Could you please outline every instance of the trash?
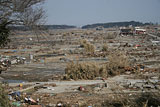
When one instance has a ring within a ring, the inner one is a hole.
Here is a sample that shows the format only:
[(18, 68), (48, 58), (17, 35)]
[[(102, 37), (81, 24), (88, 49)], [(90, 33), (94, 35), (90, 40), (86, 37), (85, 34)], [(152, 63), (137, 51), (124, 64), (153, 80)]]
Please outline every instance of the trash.
[(10, 95), (8, 95), (9, 100), (13, 100), (12, 96)]
[(20, 107), (21, 105), (21, 103), (19, 102), (13, 102), (12, 105), (16, 107)]
[(31, 104), (34, 105), (32, 104), (37, 104), (37, 103), (34, 99), (30, 98), (26, 98), (24, 99), (25, 103)]
[(11, 63), (12, 65), (17, 63), (17, 60), (15, 59), (10, 61), (12, 62)]
[(63, 107), (63, 103), (62, 102), (58, 102), (56, 107)]
[(11, 95), (13, 97), (17, 97), (15, 96), (20, 97), (21, 93), (19, 91), (15, 91), (17, 92), (14, 92), (8, 95)]
[(28, 55), (30, 56), (30, 60), (33, 60), (33, 55), (32, 54)]
[(106, 84), (105, 82), (104, 87), (107, 87), (107, 83)]
[(49, 95), (52, 97), (53, 96), (57, 96), (55, 95), (57, 94), (53, 93)]
[(31, 41), (34, 39), (30, 38), (28, 39)]
[(102, 78), (102, 81), (105, 82), (105, 78)]
[(21, 84), (23, 83), (19, 84), (20, 90), (23, 88), (23, 84)]
[(13, 50), (12, 52), (17, 52), (17, 50)]
[(60, 107), (62, 106), (62, 103), (58, 103), (57, 106)]
[(85, 89), (81, 86), (77, 89), (80, 91), (84, 91)]
[(54, 88), (52, 87), (47, 87), (48, 90), (54, 90)]
[(38, 97), (36, 101), (39, 102), (40, 100)]
[(143, 88), (154, 89), (156, 87), (154, 86), (149, 84), (145, 84), (144, 86), (143, 84)]
[(141, 47), (141, 45), (135, 45), (136, 50), (138, 47)]
[(49, 103), (49, 105), (47, 106), (52, 107), (56, 107), (56, 104)]
[(40, 60), (41, 63), (45, 63), (44, 62), (43, 58), (42, 60)]
[(31, 98), (29, 98), (29, 102), (30, 100), (31, 102), (36, 103), (36, 101)]

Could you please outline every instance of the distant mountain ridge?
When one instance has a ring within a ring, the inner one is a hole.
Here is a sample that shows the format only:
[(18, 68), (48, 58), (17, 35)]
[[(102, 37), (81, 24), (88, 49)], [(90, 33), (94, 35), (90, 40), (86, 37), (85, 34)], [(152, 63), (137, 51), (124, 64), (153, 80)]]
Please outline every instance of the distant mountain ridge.
[[(142, 26), (149, 25), (153, 25), (153, 23), (144, 23), (136, 21), (127, 21), (123, 22), (115, 22), (103, 23), (99, 23), (87, 25), (85, 25), (80, 28), (85, 29), (95, 28), (100, 26), (105, 28), (118, 27), (122, 27), (131, 25), (134, 26)], [(77, 28), (76, 26), (70, 25), (42, 25), (39, 27), (43, 27), (42, 28), (51, 30), (54, 29), (70, 29)], [(19, 30), (25, 31), (30, 30), (30, 28), (23, 26), (9, 26), (10, 29)]]
[(134, 26), (141, 26), (150, 25), (153, 23), (145, 23), (134, 21), (127, 21), (123, 22), (117, 22), (103, 23), (99, 23), (93, 24), (82, 26), (82, 29), (86, 29), (99, 27), (100, 26), (105, 28), (116, 27), (126, 27), (131, 25)]

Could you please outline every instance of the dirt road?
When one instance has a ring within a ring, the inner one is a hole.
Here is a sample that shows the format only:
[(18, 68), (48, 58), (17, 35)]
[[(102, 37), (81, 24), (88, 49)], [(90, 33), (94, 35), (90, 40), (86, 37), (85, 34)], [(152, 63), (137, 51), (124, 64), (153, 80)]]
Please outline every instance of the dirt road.
[[(58, 93), (69, 92), (73, 92), (76, 88), (77, 90), (79, 86), (83, 86), (97, 84), (104, 83), (104, 81), (100, 80), (82, 80), (80, 81), (61, 81), (45, 82), (33, 82), (23, 83), (23, 85), (31, 85), (31, 86), (25, 89), (21, 90), (18, 90), (21, 92), (32, 89), (35, 87), (48, 85), (55, 84), (56, 84), (56, 87), (52, 87), (48, 86), (47, 88), (43, 88), (37, 91), (39, 93)], [(9, 83), (9, 86), (17, 86), (20, 84), (16, 83)]]

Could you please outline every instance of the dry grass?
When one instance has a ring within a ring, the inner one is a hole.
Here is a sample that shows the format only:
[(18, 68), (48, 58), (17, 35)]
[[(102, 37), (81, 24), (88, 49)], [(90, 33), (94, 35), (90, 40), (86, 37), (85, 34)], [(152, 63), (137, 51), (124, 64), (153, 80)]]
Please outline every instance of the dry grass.
[(10, 105), (8, 97), (6, 92), (5, 91), (5, 87), (2, 87), (2, 84), (0, 84), (0, 107), (11, 107), (11, 105)]
[(112, 96), (113, 97), (107, 100), (102, 103), (102, 107), (158, 107), (160, 106), (159, 93), (144, 93), (132, 95), (131, 93), (130, 95), (123, 93), (125, 94), (116, 94)]
[(104, 40), (111, 39), (115, 39), (117, 35), (118, 34), (114, 32), (112, 33), (107, 33), (103, 38)]
[(128, 59), (123, 53), (117, 52), (113, 52), (115, 53), (110, 53), (109, 57), (108, 55), (109, 62), (108, 62), (103, 65), (98, 64), (94, 62), (80, 62), (82, 63), (76, 62), (72, 62), (68, 63), (66, 68), (65, 70), (65, 74), (66, 74), (64, 79), (75, 79), (73, 80), (82, 79), (92, 79), (90, 80), (97, 78), (95, 77), (100, 77), (107, 78), (109, 76), (114, 76), (119, 74), (124, 73), (125, 69), (124, 68), (129, 65)]
[(128, 58), (123, 52), (115, 51), (111, 53), (110, 53), (108, 57), (109, 63), (106, 64), (106, 69), (109, 75), (113, 76), (118, 75), (125, 72), (125, 69), (124, 68), (130, 65), (129, 60), (128, 62)]
[(66, 68), (65, 71), (65, 75), (66, 73), (65, 79), (75, 79), (73, 80), (82, 79), (91, 79), (91, 80), (96, 78), (97, 77), (107, 77), (107, 73), (106, 72), (103, 68), (104, 67), (102, 67), (96, 63), (92, 62), (81, 62), (83, 63), (75, 62), (77, 63), (72, 62), (70, 63), (68, 63)]
[(86, 53), (94, 53), (95, 52), (95, 48), (93, 44), (90, 43), (86, 40), (81, 40), (80, 43), (81, 47), (83, 47)]
[(108, 45), (106, 44), (105, 43), (102, 47), (102, 51), (105, 52), (109, 51), (108, 50)]

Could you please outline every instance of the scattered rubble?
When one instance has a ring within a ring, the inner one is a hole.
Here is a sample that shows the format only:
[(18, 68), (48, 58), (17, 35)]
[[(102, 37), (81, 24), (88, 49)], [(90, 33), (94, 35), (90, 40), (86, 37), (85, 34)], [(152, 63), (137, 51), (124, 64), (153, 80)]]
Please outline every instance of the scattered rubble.
[[(5, 49), (0, 49), (1, 56), (0, 59), (0, 78), (4, 79), (0, 81), (10, 80), (8, 81), (17, 80), (9, 83), (9, 88), (6, 90), (11, 90), (8, 97), (12, 103), (11, 104), (19, 107), (23, 106), (36, 107), (41, 107), (46, 106), (50, 107), (63, 106), (83, 106), (87, 107), (92, 106), (100, 106), (110, 104), (117, 104), (121, 105), (122, 104), (116, 100), (119, 100), (117, 96), (121, 98), (124, 96), (129, 99), (140, 98), (142, 93), (158, 93), (160, 89), (160, 78), (159, 73), (160, 69), (159, 64), (160, 57), (159, 53), (160, 47), (158, 33), (152, 32), (153, 28), (151, 27), (143, 27), (136, 31), (138, 32), (133, 32), (132, 29), (125, 31), (126, 30), (121, 31), (117, 28), (107, 28), (109, 29), (101, 28), (84, 30), (80, 29), (60, 30), (50, 31), (50, 35), (46, 35), (47, 40), (43, 37), (39, 37), (39, 42), (37, 42), (36, 37), (28, 32), (30, 31), (22, 32), (18, 35), (11, 37), (16, 39), (16, 41), (11, 41), (10, 46)], [(79, 74), (74, 73), (80, 79), (88, 79), (89, 75), (91, 79), (102, 81), (100, 83), (90, 84), (84, 80), (84, 85), (80, 84), (81, 80), (74, 81), (72, 77), (69, 82), (64, 80), (66, 65), (70, 63), (73, 70), (73, 65), (71, 62), (79, 63)], [(103, 66), (108, 64), (110, 60), (109, 59), (110, 53), (114, 54), (115, 51), (124, 52), (128, 59), (130, 63), (123, 66), (119, 65), (114, 63), (118, 59), (121, 64), (125, 64), (125, 61), (121, 60), (120, 57), (114, 57), (113, 55), (113, 64), (115, 64), (111, 69), (107, 69), (106, 72), (113, 71), (115, 77), (110, 77), (110, 75), (103, 75), (103, 71), (100, 66)], [(88, 77), (81, 75), (83, 71), (87, 72)], [(97, 69), (101, 73), (94, 74), (90, 71), (96, 71)], [(87, 42), (83, 43), (79, 41), (86, 40)], [(54, 82), (54, 84), (46, 84), (49, 82)], [(109, 104), (106, 99), (111, 99)], [(92, 66), (88, 65), (88, 67), (86, 63), (90, 63)], [(10, 86), (12, 84), (16, 84), (16, 86)], [(72, 85), (68, 85), (71, 81)], [(125, 101), (124, 106), (127, 102), (125, 99)], [(118, 35), (120, 33), (123, 35)], [(149, 104), (151, 102), (148, 100)], [(97, 102), (97, 105), (94, 103)], [(43, 84), (40, 82), (44, 82)], [(133, 100), (130, 101), (134, 102)]]

